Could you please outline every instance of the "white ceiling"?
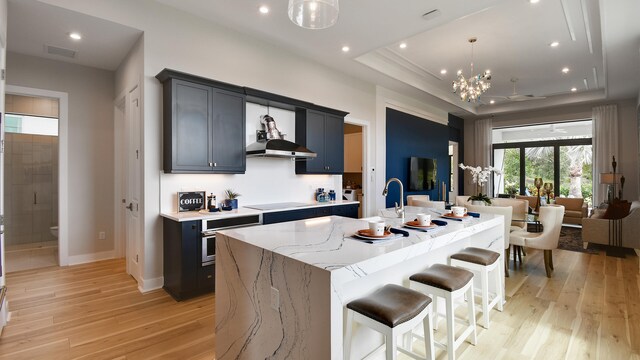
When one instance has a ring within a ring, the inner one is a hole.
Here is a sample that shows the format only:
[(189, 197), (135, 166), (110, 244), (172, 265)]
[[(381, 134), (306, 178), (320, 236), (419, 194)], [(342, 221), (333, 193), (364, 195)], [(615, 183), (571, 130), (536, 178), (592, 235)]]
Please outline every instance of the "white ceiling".
[[(307, 30), (296, 26), (287, 18), (287, 0), (155, 0), (159, 3), (202, 17), (222, 26), (252, 36), (350, 75), (429, 102), (455, 114), (472, 117), (590, 101), (630, 99), (638, 96), (640, 84), (640, 23), (634, 15), (640, 13), (640, 0), (542, 0), (537, 4), (530, 4), (528, 0), (401, 0), (344, 0), (340, 2), (340, 16), (336, 25), (326, 30)], [(32, 0), (9, 0), (8, 50), (111, 70), (115, 70), (140, 35), (138, 30)], [(467, 38), (478, 37), (474, 50), (475, 71), (492, 70), (492, 86), (479, 104), (462, 102), (451, 90), (451, 83), (458, 68), (468, 77), (471, 51)], [(512, 102), (503, 98), (513, 93), (512, 77), (518, 78), (517, 94), (543, 96), (543, 100)], [(46, 54), (43, 45), (52, 45), (77, 51), (75, 60)], [(67, 37), (70, 31), (80, 31), (85, 39), (76, 43)], [(428, 20), (422, 19), (422, 14), (438, 8), (440, 14)], [(266, 16), (258, 13), (258, 5), (267, 4), (271, 10)], [(560, 72), (565, 65), (572, 70), (566, 76)], [(547, 45), (558, 40), (561, 46), (553, 49)], [(347, 44), (352, 50), (345, 54), (340, 49)], [(401, 50), (398, 44), (404, 41), (409, 45)], [(444, 67), (449, 71), (446, 76), (439, 73)], [(487, 104), (490, 99), (497, 101), (494, 105)], [(572, 93), (570, 87), (576, 87), (579, 91)]]
[[(308, 30), (295, 26), (287, 17), (287, 2), (283, 0), (252, 1), (156, 0), (162, 3), (207, 19), (230, 28), (256, 37), (324, 64), (374, 83), (383, 84), (396, 83), (437, 97), (446, 102), (449, 111), (464, 115), (481, 115), (608, 99), (614, 100), (638, 97), (640, 81), (640, 23), (633, 15), (640, 13), (640, 0), (543, 0), (531, 5), (528, 0), (487, 0), (465, 1), (435, 0), (404, 0), (400, 2), (384, 0), (349, 0), (340, 2), (340, 15), (336, 26), (323, 30)], [(458, 69), (462, 69), (466, 77), (470, 75), (471, 48), (466, 39), (477, 36), (474, 58), (476, 72), (486, 69), (492, 70), (492, 86), (479, 104), (461, 102), (451, 90), (451, 83)], [(547, 99), (513, 103), (503, 97), (513, 94), (512, 77), (519, 78), (516, 89), (518, 94), (543, 96)], [(421, 15), (433, 9), (439, 9), (439, 15), (429, 20), (423, 19)], [(272, 9), (267, 16), (259, 14), (258, 8), (263, 3)], [(352, 50), (346, 55), (339, 49), (347, 44)], [(553, 48), (547, 46), (553, 41), (560, 41), (560, 46)], [(407, 49), (399, 49), (398, 44), (403, 41), (408, 44)], [(564, 66), (571, 68), (567, 75), (561, 73)], [(439, 73), (444, 67), (449, 71), (446, 76)], [(573, 86), (579, 90), (574, 94), (570, 90)], [(492, 99), (496, 101), (495, 106), (487, 103)]]
[[(46, 4), (33, 0), (8, 0), (7, 47), (8, 51), (46, 58), (114, 71), (119, 65), (143, 32), (118, 24)], [(75, 51), (75, 59), (59, 55), (53, 55), (46, 52), (46, 46), (50, 46)], [(75, 42), (68, 35), (72, 32), (79, 32), (84, 39)]]

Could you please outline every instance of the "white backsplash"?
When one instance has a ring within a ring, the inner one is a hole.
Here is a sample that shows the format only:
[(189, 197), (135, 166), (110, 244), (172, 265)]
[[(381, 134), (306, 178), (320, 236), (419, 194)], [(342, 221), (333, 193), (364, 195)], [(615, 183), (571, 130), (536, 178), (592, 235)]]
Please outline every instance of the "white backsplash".
[[(222, 174), (168, 174), (160, 173), (161, 212), (177, 212), (177, 192), (188, 191), (206, 191), (209, 195), (212, 191), (220, 203), (224, 198), (224, 190), (230, 188), (242, 195), (239, 199), (239, 206), (283, 202), (306, 202), (314, 200), (314, 193), (316, 188), (321, 187), (327, 190), (334, 189), (338, 198), (342, 197), (342, 175), (295, 175), (295, 162), (290, 159), (272, 158), (246, 158), (246, 173), (230, 175)], [(247, 102), (246, 113), (247, 124), (246, 129), (246, 141), (248, 145), (256, 141), (256, 130), (262, 129), (260, 125), (260, 116), (268, 113), (274, 118), (278, 129), (287, 135), (285, 139), (295, 142), (295, 112), (255, 104)]]

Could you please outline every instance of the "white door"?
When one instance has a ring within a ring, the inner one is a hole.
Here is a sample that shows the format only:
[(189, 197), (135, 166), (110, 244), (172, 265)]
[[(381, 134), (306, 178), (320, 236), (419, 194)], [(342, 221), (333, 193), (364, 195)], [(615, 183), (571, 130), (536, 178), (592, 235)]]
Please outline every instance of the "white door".
[(129, 92), (126, 109), (126, 122), (125, 126), (128, 136), (126, 156), (127, 162), (127, 195), (126, 204), (127, 208), (126, 215), (126, 262), (127, 272), (131, 275), (141, 284), (141, 269), (140, 265), (142, 234), (142, 219), (140, 210), (141, 198), (142, 165), (141, 142), (141, 121), (140, 94), (139, 87), (137, 87)]

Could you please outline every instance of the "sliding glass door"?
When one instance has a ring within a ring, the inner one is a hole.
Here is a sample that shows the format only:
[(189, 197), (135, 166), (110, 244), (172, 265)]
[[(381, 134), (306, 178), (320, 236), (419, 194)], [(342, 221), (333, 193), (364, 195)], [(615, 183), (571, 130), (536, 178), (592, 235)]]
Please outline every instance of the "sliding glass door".
[(560, 185), (558, 194), (567, 197), (583, 197), (590, 207), (592, 206), (593, 179), (592, 168), (592, 145), (575, 145), (573, 146), (560, 146), (560, 165), (559, 169), (560, 173)]

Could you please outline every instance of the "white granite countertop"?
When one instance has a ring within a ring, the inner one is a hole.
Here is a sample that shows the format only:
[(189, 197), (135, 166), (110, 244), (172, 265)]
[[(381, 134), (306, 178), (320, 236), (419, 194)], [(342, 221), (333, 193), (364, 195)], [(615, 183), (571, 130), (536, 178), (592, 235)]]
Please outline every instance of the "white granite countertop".
[(342, 270), (356, 274), (359, 271), (374, 271), (377, 263), (397, 263), (409, 258), (443, 247), (464, 237), (468, 237), (470, 233), (480, 232), (501, 223), (502, 216), (484, 214), (479, 218), (462, 221), (440, 219), (440, 213), (432, 209), (416, 207), (405, 207), (406, 211), (405, 221), (414, 220), (416, 213), (430, 213), (433, 219), (444, 220), (448, 225), (430, 232), (402, 228), (402, 219), (397, 218), (393, 209), (379, 212), (386, 223), (409, 232), (410, 236), (371, 244), (353, 239), (352, 235), (358, 230), (368, 228), (368, 219), (353, 219), (334, 216), (245, 228), (225, 230), (220, 233), (232, 238), (331, 272)]
[(358, 204), (360, 203), (357, 201), (337, 200), (332, 202), (300, 202), (308, 205), (304, 206), (299, 206), (269, 210), (258, 210), (245, 207), (240, 207), (237, 209), (229, 211), (222, 211), (210, 213), (203, 211), (193, 211), (177, 213), (178, 212), (164, 213), (159, 214), (163, 217), (179, 222), (197, 220), (207, 220), (223, 218), (253, 215), (258, 215), (264, 213), (286, 211), (304, 209), (318, 207), (333, 206)]

